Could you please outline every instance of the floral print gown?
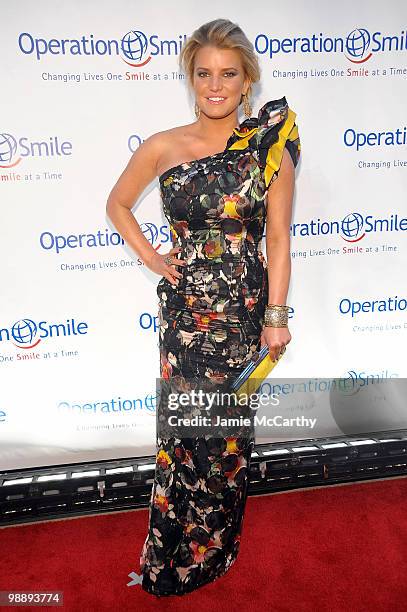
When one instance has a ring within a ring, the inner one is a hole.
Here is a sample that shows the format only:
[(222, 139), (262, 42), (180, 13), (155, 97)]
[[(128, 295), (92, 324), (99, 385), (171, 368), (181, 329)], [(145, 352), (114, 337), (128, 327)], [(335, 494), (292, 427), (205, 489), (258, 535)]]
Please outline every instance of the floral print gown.
[[(159, 176), (160, 191), (165, 215), (170, 225), (172, 246), (182, 246), (176, 257), (186, 260), (186, 265), (175, 267), (183, 276), (174, 287), (164, 276), (158, 284), (160, 377), (166, 381), (193, 380), (227, 384), (235, 379), (259, 348), (265, 307), (268, 300), (267, 263), (260, 248), (265, 228), (268, 186), (277, 178), (284, 148), (288, 149), (295, 167), (298, 162), (301, 148), (295, 114), (283, 98), (264, 103), (256, 117), (247, 118), (234, 130), (222, 152), (178, 165)], [(222, 576), (236, 560), (240, 544), (254, 434), (251, 429), (249, 434), (226, 436), (164, 437), (158, 432), (155, 474), (150, 501), (148, 533), (140, 555), (143, 589), (157, 596), (187, 593)]]

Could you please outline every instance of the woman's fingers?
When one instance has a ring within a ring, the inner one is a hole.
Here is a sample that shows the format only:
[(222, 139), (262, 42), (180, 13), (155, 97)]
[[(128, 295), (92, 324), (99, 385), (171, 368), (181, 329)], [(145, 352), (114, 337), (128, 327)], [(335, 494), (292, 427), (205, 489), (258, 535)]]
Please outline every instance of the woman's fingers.
[(177, 246), (170, 249), (169, 253), (165, 257), (171, 256), (170, 257), (173, 261), (169, 264), (165, 262), (167, 274), (166, 277), (170, 281), (172, 285), (178, 284), (178, 279), (182, 278), (182, 273), (176, 270), (175, 266), (186, 265), (186, 262), (175, 257), (175, 254), (181, 250), (181, 246)]
[[(279, 358), (280, 354), (284, 353), (286, 344), (272, 344), (269, 348), (269, 352), (270, 358), (274, 361), (275, 361)], [(267, 345), (267, 342), (263, 333), (262, 331), (260, 338), (261, 342), (261, 347)]]
[(270, 349), (270, 354), (272, 357), (273, 361), (277, 360), (281, 354), (285, 352), (285, 345), (283, 344), (279, 345), (273, 345), (271, 351)]
[(167, 265), (167, 270), (169, 273), (170, 274), (177, 278), (181, 278), (182, 276), (182, 274), (174, 268), (171, 267), (171, 263), (170, 265)]
[(269, 353), (270, 357), (274, 362), (279, 357), (281, 350), (281, 345), (277, 344), (272, 344), (270, 345), (269, 346)]
[(178, 253), (181, 249), (181, 247), (179, 246), (171, 248), (167, 256), (170, 255), (172, 259), (172, 261), (171, 265), (186, 265), (186, 264), (185, 260), (176, 258), (175, 256), (177, 251)]
[[(165, 275), (172, 285), (174, 286), (178, 284), (178, 278), (182, 278), (182, 274), (175, 269), (175, 265), (179, 264), (179, 260), (174, 257), (172, 257), (173, 261), (174, 262), (169, 264), (165, 263), (166, 269), (167, 274)], [(180, 248), (178, 247), (174, 247), (174, 248), (170, 250), (170, 254), (175, 251), (176, 251)], [(168, 257), (168, 253), (167, 256), (165, 257)]]

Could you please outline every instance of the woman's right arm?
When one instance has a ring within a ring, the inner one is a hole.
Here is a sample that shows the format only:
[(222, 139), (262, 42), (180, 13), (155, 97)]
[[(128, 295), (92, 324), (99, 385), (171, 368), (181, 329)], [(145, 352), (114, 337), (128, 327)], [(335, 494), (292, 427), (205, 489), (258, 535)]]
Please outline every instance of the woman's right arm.
[[(127, 165), (111, 191), (108, 198), (106, 208), (107, 215), (123, 239), (141, 259), (149, 269), (175, 283), (177, 278), (183, 277), (175, 268), (173, 264), (166, 264), (163, 259), (168, 253), (159, 255), (143, 233), (131, 210), (139, 196), (157, 175), (157, 162), (162, 151), (162, 135), (154, 134), (145, 140), (136, 150), (131, 157)], [(174, 257), (180, 247), (175, 247), (168, 252), (173, 256), (174, 265), (183, 265), (183, 261)]]

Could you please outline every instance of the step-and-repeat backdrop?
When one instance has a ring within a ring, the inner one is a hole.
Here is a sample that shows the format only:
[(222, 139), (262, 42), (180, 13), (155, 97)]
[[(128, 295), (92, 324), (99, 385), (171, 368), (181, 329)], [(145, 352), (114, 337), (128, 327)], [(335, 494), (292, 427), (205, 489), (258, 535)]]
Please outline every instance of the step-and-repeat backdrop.
[[(407, 208), (406, 99), (407, 59), (407, 6), (401, 1), (358, 3), (291, 0), (276, 7), (270, 3), (192, 3), (188, 1), (143, 3), (130, 1), (21, 1), (3, 6), (1, 23), (0, 172), (1, 223), (0, 414), (0, 470), (153, 453), (155, 438), (156, 379), (159, 375), (156, 286), (159, 280), (128, 247), (107, 218), (105, 207), (109, 192), (134, 151), (150, 134), (194, 120), (193, 103), (178, 67), (178, 55), (186, 36), (201, 24), (221, 16), (237, 21), (249, 36), (261, 61), (262, 83), (255, 88), (254, 115), (265, 101), (285, 96), (297, 116), (302, 148), (297, 174), (292, 227), (292, 278), (289, 296), (291, 343), (278, 368), (280, 377), (348, 377), (362, 380), (404, 377), (407, 322), (406, 257)], [(169, 227), (162, 211), (156, 180), (136, 202), (133, 211), (147, 238), (162, 253), (170, 249)], [(296, 437), (332, 436), (340, 430), (333, 416), (327, 413), (317, 429), (296, 431)], [(388, 427), (401, 424), (389, 414)]]

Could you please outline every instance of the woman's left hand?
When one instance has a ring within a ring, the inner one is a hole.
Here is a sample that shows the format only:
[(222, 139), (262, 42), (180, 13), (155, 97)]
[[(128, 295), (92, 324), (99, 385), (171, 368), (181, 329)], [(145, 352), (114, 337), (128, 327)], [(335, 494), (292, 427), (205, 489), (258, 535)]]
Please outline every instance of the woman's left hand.
[(273, 361), (277, 359), (280, 354), (282, 348), (284, 353), (284, 348), (291, 340), (291, 335), (287, 327), (278, 327), (264, 326), (261, 335), (261, 346), (268, 345), (269, 349), (269, 354)]

